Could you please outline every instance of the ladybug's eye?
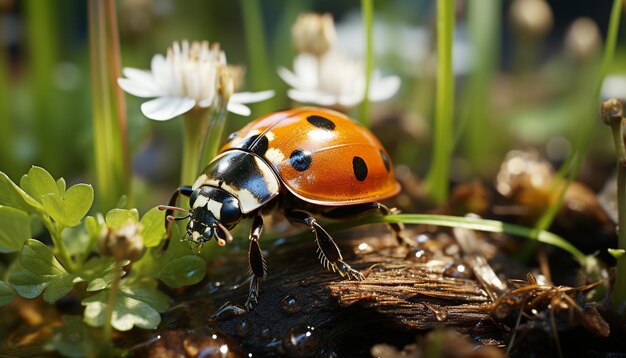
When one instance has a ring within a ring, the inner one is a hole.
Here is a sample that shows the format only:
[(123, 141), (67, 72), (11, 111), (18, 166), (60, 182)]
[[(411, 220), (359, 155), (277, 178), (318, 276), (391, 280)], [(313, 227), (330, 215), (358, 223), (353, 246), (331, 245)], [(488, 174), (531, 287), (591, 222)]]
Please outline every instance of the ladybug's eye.
[(236, 223), (240, 220), (241, 214), (237, 200), (228, 200), (223, 203), (220, 213), (220, 222), (225, 225), (231, 225)]

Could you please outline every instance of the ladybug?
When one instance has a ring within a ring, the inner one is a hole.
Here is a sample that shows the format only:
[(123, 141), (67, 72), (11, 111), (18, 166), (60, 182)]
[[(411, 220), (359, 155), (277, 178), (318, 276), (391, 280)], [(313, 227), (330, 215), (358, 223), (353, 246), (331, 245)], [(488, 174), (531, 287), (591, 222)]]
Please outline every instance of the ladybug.
[[(308, 228), (314, 235), (322, 265), (348, 279), (363, 280), (363, 275), (344, 261), (341, 252), (331, 236), (317, 221), (314, 215), (337, 219), (375, 210), (384, 215), (395, 211), (378, 202), (396, 195), (400, 190), (389, 155), (375, 136), (367, 129), (340, 113), (326, 109), (305, 107), (277, 112), (261, 117), (229, 136), (225, 145), (191, 186), (182, 186), (173, 195), (169, 206), (164, 206), (168, 211), (167, 222), (190, 218), (186, 228), (186, 236), (194, 243), (199, 245), (215, 238), (220, 247), (232, 241), (230, 231), (243, 219), (252, 218), (253, 222), (249, 236), (249, 263), (252, 275), (249, 293), (245, 306), (249, 311), (257, 301), (260, 282), (267, 277), (267, 268), (259, 243), (263, 228), (262, 215), (279, 209), (291, 223)], [(189, 196), (190, 211), (174, 206), (179, 195)], [(399, 242), (403, 241), (400, 224), (390, 224)], [(171, 214), (173, 210), (184, 211), (188, 215), (174, 218)]]

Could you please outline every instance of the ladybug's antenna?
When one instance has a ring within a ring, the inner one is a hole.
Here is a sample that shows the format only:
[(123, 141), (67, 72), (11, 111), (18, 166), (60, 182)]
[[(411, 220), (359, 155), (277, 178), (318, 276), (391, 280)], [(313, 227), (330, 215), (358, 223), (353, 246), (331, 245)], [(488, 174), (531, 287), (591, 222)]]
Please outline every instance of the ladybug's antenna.
[(168, 215), (167, 214), (166, 219), (169, 223), (173, 223), (174, 221), (178, 221), (183, 220), (188, 218), (192, 215), (190, 210), (185, 209), (178, 207), (166, 205), (160, 205), (156, 208), (161, 211), (177, 211), (185, 213), (187, 215), (180, 217), (175, 217), (172, 215)]

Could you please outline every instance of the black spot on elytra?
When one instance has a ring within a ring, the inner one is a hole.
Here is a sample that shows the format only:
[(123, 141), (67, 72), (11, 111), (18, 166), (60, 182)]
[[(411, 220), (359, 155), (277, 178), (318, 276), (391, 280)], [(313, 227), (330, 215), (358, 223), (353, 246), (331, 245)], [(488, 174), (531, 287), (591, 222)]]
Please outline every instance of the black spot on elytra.
[(226, 140), (225, 144), (230, 142), (235, 138), (237, 137), (237, 132), (234, 132), (230, 134)]
[(389, 159), (383, 150), (381, 148), (380, 153), (380, 154), (384, 164), (387, 171), (388, 172), (390, 172), (391, 166), (390, 168), (390, 163)]
[(357, 180), (361, 181), (365, 180), (368, 174), (368, 168), (365, 162), (361, 157), (355, 156), (352, 161), (353, 169), (355, 175)]
[(326, 118), (320, 116), (314, 115), (312, 115), (307, 117), (307, 121), (316, 127), (319, 128), (327, 130), (334, 130), (335, 128), (335, 124), (330, 120)]
[(294, 150), (290, 156), (290, 163), (293, 168), (298, 171), (306, 171), (310, 167), (312, 160), (311, 154), (308, 152), (300, 150)]
[(266, 135), (259, 137), (259, 135), (255, 135), (245, 139), (243, 143), (241, 144), (241, 148), (257, 154), (261, 156), (265, 154), (268, 149), (269, 145), (269, 141)]

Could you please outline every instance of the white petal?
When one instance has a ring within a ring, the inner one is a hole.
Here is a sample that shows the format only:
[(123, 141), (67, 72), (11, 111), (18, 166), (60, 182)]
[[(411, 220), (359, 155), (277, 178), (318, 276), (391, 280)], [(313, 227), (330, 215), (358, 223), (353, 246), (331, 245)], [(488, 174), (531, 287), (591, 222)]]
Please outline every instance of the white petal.
[(283, 67), (279, 67), (277, 71), (279, 76), (291, 87), (294, 88), (302, 88), (301, 81), (295, 74)]
[(233, 102), (229, 101), (228, 106), (227, 104), (227, 109), (229, 112), (237, 114), (243, 116), (248, 116), (251, 114), (251, 110), (245, 105), (241, 103)]
[(308, 54), (299, 54), (294, 60), (294, 72), (295, 76), (299, 79), (300, 88), (304, 88), (313, 89), (319, 87), (319, 79), (320, 75), (319, 71), (323, 64), (324, 63), (320, 64), (318, 60), (315, 56)]
[(371, 84), (368, 98), (374, 102), (383, 101), (388, 99), (392, 97), (399, 90), (401, 82), (400, 78), (397, 76), (390, 76), (378, 79), (377, 77)]
[(121, 71), (123, 71), (123, 75), (129, 79), (147, 82), (153, 82), (153, 78), (151, 72), (149, 71), (133, 68), (126, 67)]
[(144, 98), (155, 97), (161, 96), (162, 92), (159, 87), (154, 84), (147, 84), (141, 81), (133, 80), (125, 78), (118, 78), (117, 82), (120, 87), (125, 91), (135, 96)]
[(151, 61), (151, 70), (152, 74), (156, 77), (160, 77), (163, 72), (163, 69), (166, 63), (166, 59), (163, 55), (159, 54), (155, 54), (157, 55), (154, 55)]
[(243, 103), (255, 103), (263, 101), (273, 97), (275, 93), (274, 90), (265, 90), (267, 91), (253, 92), (241, 92), (232, 94), (230, 98), (230, 102)]
[(337, 104), (337, 99), (335, 96), (325, 93), (317, 91), (303, 91), (295, 89), (290, 89), (288, 92), (288, 97), (296, 101), (306, 103), (311, 103), (320, 105), (325, 106), (332, 106)]
[(147, 102), (146, 102), (141, 105), (141, 110), (145, 116), (151, 119), (160, 121), (169, 120), (190, 110), (195, 106), (196, 101), (190, 98), (168, 97), (160, 97)]

